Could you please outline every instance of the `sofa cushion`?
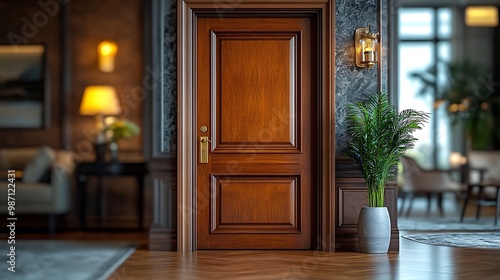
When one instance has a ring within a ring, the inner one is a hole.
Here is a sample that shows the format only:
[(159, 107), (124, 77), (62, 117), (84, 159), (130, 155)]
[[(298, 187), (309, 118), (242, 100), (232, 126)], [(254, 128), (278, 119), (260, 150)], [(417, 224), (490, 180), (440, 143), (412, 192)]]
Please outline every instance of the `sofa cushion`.
[(46, 173), (50, 168), (56, 156), (56, 154), (54, 150), (47, 146), (45, 146), (40, 148), (35, 156), (28, 165), (24, 168), (23, 175), (23, 182), (31, 183), (40, 181)]
[[(15, 194), (16, 204), (25, 204), (29, 205), (31, 203), (50, 203), (53, 199), (53, 189), (50, 184), (40, 183), (33, 183), (17, 182), (16, 180), (15, 187)], [(5, 205), (7, 204), (7, 192), (8, 184), (0, 184), (0, 193), (5, 195), (0, 195), (0, 204)]]

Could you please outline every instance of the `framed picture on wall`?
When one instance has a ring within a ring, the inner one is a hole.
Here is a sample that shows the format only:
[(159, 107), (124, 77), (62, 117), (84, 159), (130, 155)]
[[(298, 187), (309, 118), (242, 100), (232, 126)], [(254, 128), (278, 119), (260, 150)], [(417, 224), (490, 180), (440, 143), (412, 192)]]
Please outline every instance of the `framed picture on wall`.
[(13, 128), (27, 129), (32, 128), (42, 128), (48, 126), (48, 95), (45, 66), (46, 56), (46, 47), (42, 44), (33, 44), (31, 45), (0, 45), (0, 129)]

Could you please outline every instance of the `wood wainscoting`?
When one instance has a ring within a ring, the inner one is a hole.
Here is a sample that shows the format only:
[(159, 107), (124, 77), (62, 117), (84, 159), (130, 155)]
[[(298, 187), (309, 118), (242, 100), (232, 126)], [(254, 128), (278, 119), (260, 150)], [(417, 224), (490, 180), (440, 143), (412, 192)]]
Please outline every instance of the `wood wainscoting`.
[[(358, 238), (358, 215), (362, 206), (367, 206), (368, 204), (366, 183), (361, 173), (354, 168), (354, 163), (346, 159), (337, 159), (335, 164), (336, 168), (336, 190), (337, 194), (336, 237), (335, 239), (336, 243), (335, 251), (359, 251)], [(399, 233), (397, 221), (397, 185), (395, 181), (387, 182), (385, 190), (385, 202), (388, 209), (391, 220), (391, 239), (389, 251), (399, 251)]]
[(160, 250), (173, 251), (177, 250), (177, 184), (176, 175), (177, 167), (175, 158), (165, 158), (163, 159), (150, 160), (149, 165), (150, 175), (152, 182), (152, 193), (153, 191), (152, 206), (153, 210), (151, 227), (149, 233), (149, 250)]

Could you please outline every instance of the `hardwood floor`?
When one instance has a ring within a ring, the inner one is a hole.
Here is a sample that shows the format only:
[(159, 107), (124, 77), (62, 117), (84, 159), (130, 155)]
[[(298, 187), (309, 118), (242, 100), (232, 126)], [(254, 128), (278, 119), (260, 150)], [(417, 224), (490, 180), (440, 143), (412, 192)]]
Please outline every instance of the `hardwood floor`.
[[(113, 280), (165, 279), (239, 279), (243, 280), (288, 279), (365, 279), (445, 279), (500, 279), (500, 249), (472, 249), (424, 245), (400, 237), (400, 251), (386, 254), (371, 254), (344, 252), (329, 253), (306, 250), (302, 251), (234, 250), (208, 250), (182, 254), (176, 252), (154, 251), (148, 249), (147, 232), (65, 232), (56, 234), (54, 239), (117, 240), (140, 240), (143, 245), (122, 264), (108, 279)], [(19, 238), (44, 238), (44, 234), (21, 234)], [(424, 214), (425, 206), (420, 212), (417, 204), (412, 215)], [(493, 214), (493, 209), (484, 208), (483, 215)], [(401, 235), (412, 233), (403, 231)], [(471, 208), (470, 215), (474, 214)]]
[[(371, 254), (344, 252), (329, 253), (313, 251), (258, 251), (254, 250), (216, 251), (199, 251), (192, 253), (180, 254), (176, 252), (168, 252), (150, 251), (146, 249), (139, 249), (117, 269), (110, 279), (237, 279), (245, 280), (256, 279), (262, 280), (267, 279), (389, 279), (437, 279), (441, 280), (454, 279), (500, 279), (500, 249), (473, 249), (426, 245), (414, 242), (400, 237), (400, 251), (386, 254)], [(426, 205), (416, 203), (412, 215), (425, 215)], [(449, 203), (444, 205), (447, 213), (452, 213), (456, 209)], [(484, 216), (494, 215), (493, 209), (484, 208), (483, 212)], [(412, 233), (403, 231), (401, 235)], [(475, 214), (471, 208), (470, 215)]]
[(377, 254), (371, 254), (340, 252), (329, 253), (313, 251), (199, 251), (193, 253), (181, 254), (174, 252), (162, 252), (139, 249), (120, 267), (112, 275), (110, 279), (260, 279), (417, 279), (498, 279), (500, 272), (500, 250), (488, 249), (467, 249), (424, 245), (401, 238), (401, 249), (399, 253)]

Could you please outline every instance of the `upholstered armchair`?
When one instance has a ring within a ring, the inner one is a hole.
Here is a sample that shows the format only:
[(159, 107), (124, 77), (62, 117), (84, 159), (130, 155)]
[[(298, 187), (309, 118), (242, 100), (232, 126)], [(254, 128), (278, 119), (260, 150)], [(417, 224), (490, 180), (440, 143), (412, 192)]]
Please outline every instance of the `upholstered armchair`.
[(48, 147), (40, 148), (6, 148), (0, 149), (0, 170), (4, 178), (4, 183), (0, 184), (0, 213), (7, 214), (8, 206), (7, 202), (8, 198), (7, 170), (14, 170), (18, 173), (15, 182), (15, 215), (30, 214), (41, 214), (48, 215), (49, 227), (50, 232), (53, 233), (56, 227), (56, 215), (64, 214), (68, 212), (70, 207), (70, 186), (74, 165), (72, 153), (64, 150), (53, 150)]
[(444, 170), (427, 170), (420, 167), (415, 160), (407, 156), (400, 157), (403, 165), (403, 182), (401, 190), (402, 192), (402, 203), (400, 209), (400, 214), (403, 215), (405, 202), (409, 197), (410, 201), (406, 215), (409, 216), (411, 211), (413, 201), (416, 196), (427, 196), (427, 216), (430, 213), (431, 201), (432, 196), (437, 196), (438, 207), (441, 215), (444, 215), (442, 200), (443, 193), (453, 193), (458, 197), (461, 192), (465, 190), (466, 186), (454, 180), (451, 175), (450, 171)]

